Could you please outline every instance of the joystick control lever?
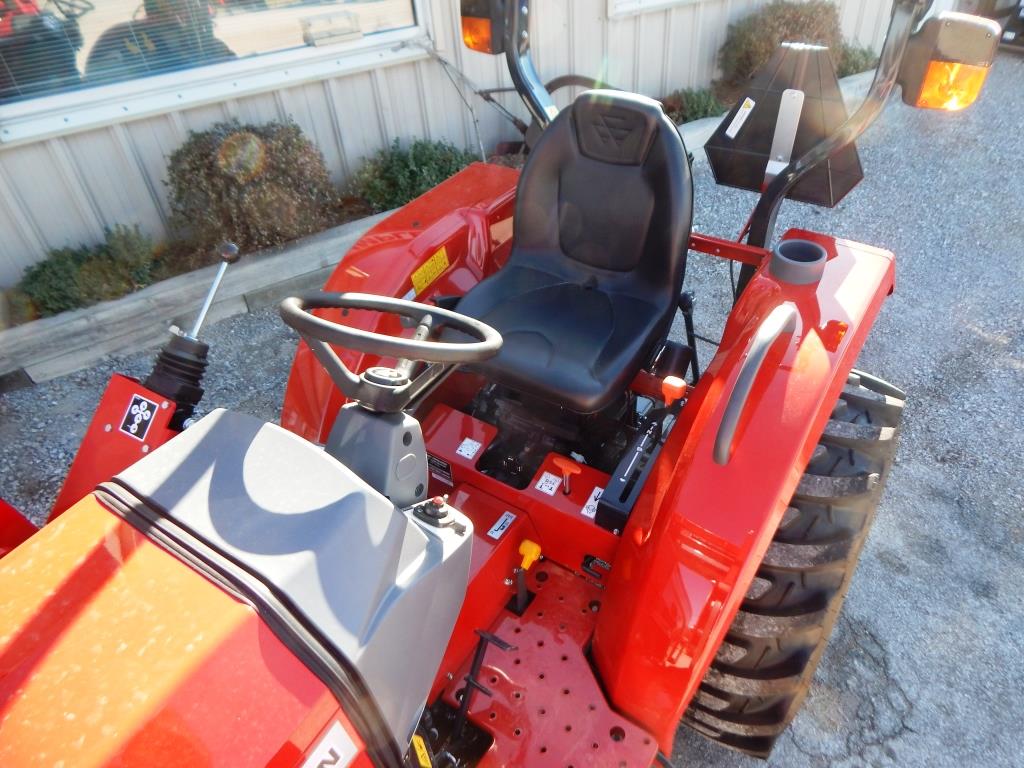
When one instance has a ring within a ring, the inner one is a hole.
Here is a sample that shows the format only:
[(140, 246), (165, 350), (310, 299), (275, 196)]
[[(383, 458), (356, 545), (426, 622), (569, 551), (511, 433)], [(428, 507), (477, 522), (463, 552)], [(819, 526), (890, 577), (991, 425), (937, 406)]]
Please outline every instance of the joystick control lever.
[(233, 264), (239, 260), (240, 254), (238, 246), (230, 241), (225, 241), (218, 246), (217, 253), (220, 258), (220, 263), (212, 283), (190, 333), (187, 335), (192, 339), (198, 339), (198, 335), (220, 286), (229, 264)]
[(229, 264), (239, 261), (240, 253), (236, 244), (224, 241), (216, 250), (220, 260), (219, 267), (190, 333), (186, 333), (172, 325), (169, 338), (159, 353), (152, 371), (143, 383), (150, 390), (174, 401), (176, 408), (169, 425), (173, 429), (182, 430), (191, 418), (203, 394), (202, 381), (208, 362), (208, 344), (198, 340), (198, 335), (211, 307)]

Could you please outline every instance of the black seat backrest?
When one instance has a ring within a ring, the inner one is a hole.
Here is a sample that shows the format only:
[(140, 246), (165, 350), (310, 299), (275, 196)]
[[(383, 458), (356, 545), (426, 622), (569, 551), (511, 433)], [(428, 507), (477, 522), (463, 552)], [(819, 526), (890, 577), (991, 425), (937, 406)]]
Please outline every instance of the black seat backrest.
[(576, 263), (574, 272), (599, 272), (617, 282), (610, 273), (629, 273), (649, 287), (657, 286), (674, 301), (681, 287), (692, 216), (692, 178), (683, 142), (674, 123), (666, 116), (659, 102), (639, 95), (607, 90), (592, 90), (579, 95), (570, 109), (563, 110), (545, 131), (530, 156), (519, 181), (514, 240), (516, 250), (543, 251), (549, 259), (559, 253)]

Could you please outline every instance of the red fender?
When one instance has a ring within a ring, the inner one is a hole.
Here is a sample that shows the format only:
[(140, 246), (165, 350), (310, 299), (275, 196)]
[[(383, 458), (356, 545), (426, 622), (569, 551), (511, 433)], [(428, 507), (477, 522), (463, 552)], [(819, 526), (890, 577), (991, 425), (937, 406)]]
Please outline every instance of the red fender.
[[(677, 725), (709, 666), (741, 602), (884, 299), (894, 287), (894, 257), (890, 252), (795, 229), (784, 236), (814, 240), (825, 247), (830, 257), (820, 284), (798, 287), (777, 281), (763, 264), (729, 317), (719, 350), (687, 404), (626, 526), (594, 637), (593, 655), (609, 696), (617, 708), (653, 733), (665, 753), (670, 753)], [(738, 426), (732, 456), (725, 466), (714, 463), (713, 450), (727, 400), (757, 329), (776, 306), (791, 301), (800, 315), (795, 334), (781, 336), (763, 363)]]

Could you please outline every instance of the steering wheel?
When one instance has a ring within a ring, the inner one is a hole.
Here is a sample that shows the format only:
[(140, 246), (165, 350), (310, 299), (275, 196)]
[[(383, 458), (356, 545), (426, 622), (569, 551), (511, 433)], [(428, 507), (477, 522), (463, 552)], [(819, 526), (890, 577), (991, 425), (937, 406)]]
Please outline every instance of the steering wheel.
[(94, 4), (88, 0), (51, 0), (66, 18), (71, 19), (75, 19), (95, 9)]
[[(498, 331), (477, 320), (446, 309), (396, 298), (350, 292), (336, 293), (316, 291), (285, 299), (280, 306), (280, 314), (284, 322), (299, 333), (343, 394), (376, 412), (394, 413), (404, 410), (414, 400), (433, 388), (460, 364), (481, 362), (494, 356), (501, 347), (502, 339)], [(313, 315), (311, 309), (363, 309), (398, 315), (417, 323), (417, 330), (412, 338), (397, 337), (347, 326)], [(373, 366), (357, 377), (339, 358), (328, 344), (381, 356), (397, 357), (397, 367)], [(432, 331), (442, 325), (459, 335), (471, 337), (470, 341), (439, 341), (428, 338)], [(428, 363), (416, 376), (412, 376), (417, 362)]]

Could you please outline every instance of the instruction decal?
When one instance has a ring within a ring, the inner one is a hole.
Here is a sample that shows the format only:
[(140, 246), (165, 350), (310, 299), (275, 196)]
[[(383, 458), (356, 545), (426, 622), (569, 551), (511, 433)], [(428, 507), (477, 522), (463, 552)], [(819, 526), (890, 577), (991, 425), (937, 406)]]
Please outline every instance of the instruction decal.
[(140, 441), (144, 441), (149, 428), (158, 407), (156, 403), (136, 394), (132, 399), (119, 428), (121, 432)]
[(428, 469), (432, 477), (450, 486), (454, 486), (451, 464), (444, 459), (428, 453), (427, 457), (428, 461)]
[(593, 520), (596, 515), (599, 500), (604, 489), (600, 487), (595, 486), (588, 499), (580, 511), (583, 516)]
[(357, 749), (352, 739), (341, 725), (335, 721), (326, 732), (320, 742), (306, 760), (302, 763), (301, 768), (343, 768), (349, 765), (357, 754)]
[(516, 518), (516, 515), (506, 510), (488, 531), (487, 535), (494, 540), (499, 540), (505, 532), (509, 529)]
[(534, 487), (538, 490), (550, 496), (554, 496), (556, 492), (562, 485), (562, 480), (560, 477), (548, 472), (544, 472)]
[(415, 293), (420, 294), (448, 269), (450, 265), (445, 246), (442, 246), (428, 259), (412, 273), (411, 280)]
[(746, 97), (727, 129), (725, 133), (728, 138), (735, 139), (739, 131), (746, 121), (755, 106), (755, 102), (751, 98)]
[(483, 444), (471, 438), (467, 437), (462, 442), (456, 451), (456, 454), (467, 459), (473, 459), (476, 455)]

